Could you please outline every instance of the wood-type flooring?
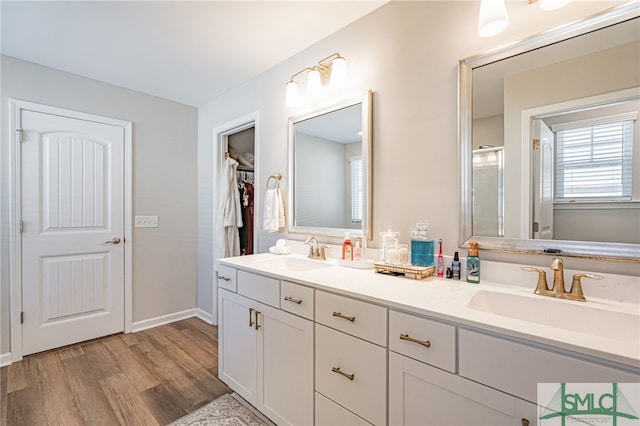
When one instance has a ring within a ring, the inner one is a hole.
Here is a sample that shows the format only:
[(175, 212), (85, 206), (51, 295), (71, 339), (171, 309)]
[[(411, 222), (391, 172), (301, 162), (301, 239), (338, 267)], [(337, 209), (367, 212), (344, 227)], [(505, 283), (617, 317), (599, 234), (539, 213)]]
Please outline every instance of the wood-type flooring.
[(131, 334), (118, 334), (26, 357), (21, 361), (2, 368), (0, 372), (0, 424), (9, 426), (138, 425), (165, 425), (191, 412), (224, 394), (232, 392), (226, 385), (217, 379), (217, 328), (195, 317)]

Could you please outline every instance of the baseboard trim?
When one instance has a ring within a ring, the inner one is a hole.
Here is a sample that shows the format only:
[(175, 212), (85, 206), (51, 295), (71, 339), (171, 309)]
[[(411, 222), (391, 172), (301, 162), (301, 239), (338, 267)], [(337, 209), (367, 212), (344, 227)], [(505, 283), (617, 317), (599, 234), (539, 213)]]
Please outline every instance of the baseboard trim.
[(212, 314), (203, 310), (197, 307), (196, 312), (196, 316), (200, 319), (212, 325), (217, 325), (217, 321), (214, 321), (215, 319)]
[(8, 353), (0, 354), (0, 367), (2, 367), (10, 365), (12, 362), (11, 354), (10, 352)]
[(194, 308), (186, 310), (153, 318), (135, 322), (132, 325), (132, 332), (137, 332), (178, 321), (186, 319), (191, 317), (198, 316), (198, 309)]

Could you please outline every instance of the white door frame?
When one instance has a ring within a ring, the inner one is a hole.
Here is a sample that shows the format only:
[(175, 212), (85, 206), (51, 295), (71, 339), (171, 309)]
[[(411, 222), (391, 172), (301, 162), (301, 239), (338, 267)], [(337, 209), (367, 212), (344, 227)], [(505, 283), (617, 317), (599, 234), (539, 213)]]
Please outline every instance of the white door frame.
[(21, 207), (21, 162), (19, 132), (16, 130), (21, 129), (21, 111), (26, 110), (90, 121), (122, 127), (124, 131), (125, 142), (124, 153), (124, 257), (124, 287), (124, 333), (132, 332), (132, 226), (132, 122), (116, 119), (70, 110), (10, 98), (11, 125), (8, 129), (11, 133), (10, 155), (11, 159), (10, 170), (9, 200), (13, 203), (10, 209), (10, 292), (11, 362), (17, 362), (23, 358), (22, 341), (22, 328), (20, 319), (22, 308), (22, 249), (20, 233)]
[[(254, 158), (259, 159), (259, 142), (258, 113), (257, 111), (221, 125), (213, 129), (213, 149), (212, 168), (214, 175), (214, 180), (212, 210), (212, 228), (213, 278), (212, 289), (213, 287), (213, 294), (212, 317), (215, 325), (217, 325), (217, 273), (217, 266), (215, 261), (217, 253), (216, 240), (216, 229), (219, 197), (217, 195), (217, 191), (220, 186), (220, 174), (227, 150), (227, 139), (230, 134), (236, 133), (251, 127), (255, 127), (254, 140)], [(260, 194), (256, 187), (259, 167), (258, 161), (254, 161), (254, 176), (256, 181), (254, 188), (254, 206), (259, 205), (260, 199)], [(253, 245), (254, 249), (258, 247), (258, 227), (254, 226)]]

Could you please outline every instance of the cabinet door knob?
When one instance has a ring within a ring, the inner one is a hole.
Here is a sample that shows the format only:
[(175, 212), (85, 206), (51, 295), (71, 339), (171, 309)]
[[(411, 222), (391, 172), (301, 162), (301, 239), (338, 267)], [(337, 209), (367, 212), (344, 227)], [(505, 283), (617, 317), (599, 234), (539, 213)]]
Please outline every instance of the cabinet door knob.
[(299, 306), (302, 302), (302, 300), (298, 299), (293, 299), (293, 298), (289, 296), (285, 296), (284, 299), (286, 301), (287, 301), (298, 304)]
[(426, 340), (426, 341), (416, 339), (411, 337), (407, 334), (400, 334), (400, 338), (401, 340), (405, 340), (419, 344), (428, 348), (432, 345), (431, 344), (430, 341)]
[(347, 378), (352, 381), (353, 381), (355, 376), (352, 372), (352, 374), (348, 374), (342, 371), (341, 370), (339, 367), (332, 367), (332, 372), (337, 373)]
[(250, 327), (254, 326), (253, 319), (253, 313), (254, 309), (253, 308), (249, 308), (249, 327)]
[(345, 319), (351, 322), (354, 322), (355, 320), (355, 316), (346, 316), (340, 313), (341, 312), (335, 312), (335, 311), (331, 314), (335, 317), (337, 317)]

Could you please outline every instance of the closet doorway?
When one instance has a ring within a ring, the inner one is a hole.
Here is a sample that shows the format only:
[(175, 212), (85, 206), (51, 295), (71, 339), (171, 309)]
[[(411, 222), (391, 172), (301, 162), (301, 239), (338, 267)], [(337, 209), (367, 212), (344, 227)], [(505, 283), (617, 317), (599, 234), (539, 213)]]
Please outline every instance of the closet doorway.
[(258, 196), (255, 186), (257, 147), (257, 112), (219, 127), (214, 131), (214, 142), (216, 146), (214, 162), (214, 174), (215, 178), (214, 199), (216, 210), (213, 233), (214, 239), (214, 259), (219, 258), (240, 255), (249, 255), (257, 252), (257, 227), (256, 223)]
[(240, 214), (243, 226), (238, 229), (240, 244), (240, 255), (250, 255), (254, 253), (254, 186), (255, 160), (255, 126), (250, 127), (228, 135), (227, 138), (227, 149), (226, 154), (238, 163), (236, 167), (236, 184), (240, 201)]

